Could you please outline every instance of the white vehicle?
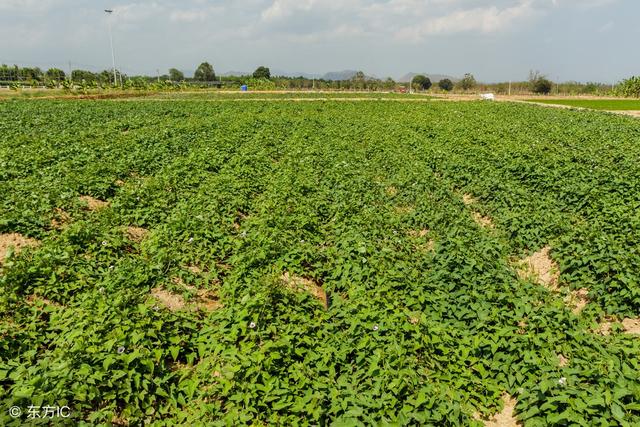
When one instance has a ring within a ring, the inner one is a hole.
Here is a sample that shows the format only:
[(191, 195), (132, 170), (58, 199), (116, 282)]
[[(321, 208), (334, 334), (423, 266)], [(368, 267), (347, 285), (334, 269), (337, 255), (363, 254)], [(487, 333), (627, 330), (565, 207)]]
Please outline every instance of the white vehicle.
[(480, 94), (481, 99), (484, 100), (488, 100), (492, 101), (495, 100), (495, 95), (492, 93), (486, 93), (484, 94)]

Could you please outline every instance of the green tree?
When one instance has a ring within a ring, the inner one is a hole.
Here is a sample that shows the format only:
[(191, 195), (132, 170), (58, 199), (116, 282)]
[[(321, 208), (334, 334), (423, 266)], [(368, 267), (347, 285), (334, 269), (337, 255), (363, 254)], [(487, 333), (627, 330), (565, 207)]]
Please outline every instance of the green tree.
[(20, 69), (20, 72), (22, 79), (26, 80), (35, 81), (42, 81), (44, 76), (42, 70), (38, 67), (33, 68), (27, 67)]
[(530, 71), (529, 81), (531, 89), (534, 93), (541, 94), (548, 94), (552, 91), (553, 83), (549, 80), (545, 76), (538, 71)]
[(269, 79), (271, 78), (270, 69), (267, 67), (263, 66), (259, 66), (253, 73), (253, 78), (258, 79)]
[(362, 71), (357, 71), (348, 82), (344, 82), (347, 83), (347, 88), (359, 90), (365, 89), (366, 85), (366, 76), (364, 72)]
[(0, 67), (0, 81), (15, 81), (20, 80), (20, 71), (18, 65), (9, 66), (3, 63)]
[(445, 91), (449, 91), (453, 90), (454, 86), (453, 82), (450, 79), (446, 78), (441, 80), (440, 80), (438, 84), (439, 88)]
[(194, 74), (194, 80), (206, 82), (215, 81), (216, 79), (215, 73), (213, 67), (208, 62), (204, 62), (199, 65)]
[(65, 72), (63, 70), (56, 68), (51, 68), (46, 71), (46, 77), (51, 80), (60, 81), (65, 80), (66, 76)]
[(383, 88), (386, 90), (391, 90), (395, 89), (396, 85), (396, 82), (390, 77), (389, 77), (384, 81), (383, 86)]
[(71, 79), (76, 82), (79, 82), (83, 80), (88, 81), (93, 81), (97, 80), (98, 76), (94, 73), (89, 71), (83, 70), (73, 70), (71, 74)]
[(469, 90), (474, 88), (477, 84), (475, 77), (470, 73), (466, 73), (463, 78), (459, 83), (460, 87), (464, 90)]
[(366, 78), (366, 76), (364, 72), (362, 71), (357, 71), (352, 78), (352, 80), (357, 81), (364, 81)]
[(624, 80), (616, 86), (615, 93), (620, 96), (629, 97), (635, 97), (640, 98), (640, 76), (633, 76), (628, 79)]
[(176, 82), (185, 80), (184, 79), (184, 73), (175, 68), (170, 68), (169, 71), (169, 80)]
[(413, 83), (418, 89), (423, 90), (428, 90), (432, 85), (432, 84), (431, 80), (427, 77), (423, 75), (417, 75), (413, 77)]

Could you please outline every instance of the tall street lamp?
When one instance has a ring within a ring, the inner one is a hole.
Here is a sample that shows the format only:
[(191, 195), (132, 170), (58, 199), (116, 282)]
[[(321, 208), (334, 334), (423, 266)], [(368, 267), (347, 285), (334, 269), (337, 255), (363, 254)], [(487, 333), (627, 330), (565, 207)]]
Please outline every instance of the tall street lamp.
[(110, 43), (112, 60), (113, 69), (114, 81), (114, 86), (117, 86), (117, 76), (116, 71), (115, 58), (113, 42), (110, 17), (113, 12), (113, 10), (109, 9), (105, 9), (104, 11), (109, 17), (107, 18)]

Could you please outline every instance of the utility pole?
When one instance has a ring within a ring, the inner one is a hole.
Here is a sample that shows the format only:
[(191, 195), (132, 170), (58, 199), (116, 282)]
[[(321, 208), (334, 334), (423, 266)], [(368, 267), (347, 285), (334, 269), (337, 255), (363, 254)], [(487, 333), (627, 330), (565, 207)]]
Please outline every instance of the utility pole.
[(118, 83), (117, 80), (116, 67), (115, 62), (115, 58), (113, 42), (110, 16), (112, 15), (113, 11), (114, 10), (109, 9), (105, 9), (104, 12), (107, 13), (108, 17), (107, 19), (108, 23), (108, 27), (110, 43), (112, 60), (113, 70), (114, 80), (114, 84), (116, 87)]
[(159, 84), (160, 82), (160, 73), (159, 69), (155, 70), (157, 71), (157, 80)]
[(511, 96), (511, 85), (512, 83), (510, 79), (508, 89), (508, 95)]

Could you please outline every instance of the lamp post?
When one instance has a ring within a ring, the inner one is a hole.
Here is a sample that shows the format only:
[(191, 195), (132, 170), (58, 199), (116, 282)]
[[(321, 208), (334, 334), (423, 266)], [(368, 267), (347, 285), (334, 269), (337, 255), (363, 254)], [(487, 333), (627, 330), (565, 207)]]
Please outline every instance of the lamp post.
[(117, 76), (116, 71), (115, 58), (113, 42), (110, 17), (113, 12), (113, 10), (109, 9), (105, 9), (104, 12), (107, 13), (108, 17), (107, 19), (110, 43), (112, 60), (113, 71), (114, 79), (114, 86), (117, 86)]

